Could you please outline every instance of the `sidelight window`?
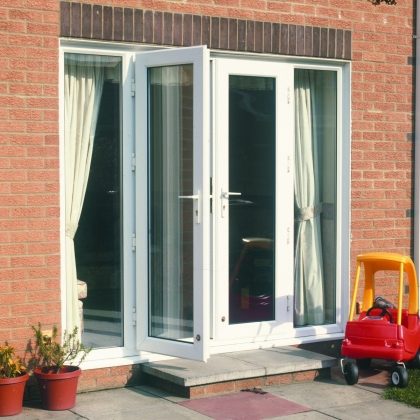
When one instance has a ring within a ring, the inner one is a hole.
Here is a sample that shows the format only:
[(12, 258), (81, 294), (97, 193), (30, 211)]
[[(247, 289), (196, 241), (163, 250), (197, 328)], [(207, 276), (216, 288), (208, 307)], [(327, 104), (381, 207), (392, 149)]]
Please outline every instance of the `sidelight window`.
[(83, 343), (88, 346), (99, 347), (121, 346), (123, 342), (122, 315), (122, 251), (121, 240), (122, 224), (121, 211), (122, 205), (121, 170), (120, 166), (121, 158), (121, 58), (95, 55), (65, 54), (65, 141), (65, 190), (66, 240), (67, 330), (72, 331), (74, 326), (78, 327)]
[(336, 292), (336, 183), (337, 101), (336, 72), (300, 69), (295, 69), (295, 143), (294, 154), (295, 158), (294, 185), (295, 238), (294, 291), (294, 326), (315, 325), (335, 322)]

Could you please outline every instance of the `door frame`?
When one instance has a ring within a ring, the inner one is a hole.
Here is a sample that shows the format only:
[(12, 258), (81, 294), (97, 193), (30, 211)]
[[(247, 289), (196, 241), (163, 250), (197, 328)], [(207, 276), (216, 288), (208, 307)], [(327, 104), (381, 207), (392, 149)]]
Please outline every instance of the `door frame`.
[[(137, 349), (172, 356), (206, 361), (209, 357), (210, 323), (209, 295), (210, 255), (209, 243), (210, 239), (210, 217), (209, 213), (210, 189), (208, 180), (210, 176), (209, 151), (209, 64), (210, 60), (209, 52), (205, 46), (176, 49), (170, 49), (136, 54), (136, 186), (136, 278), (143, 281), (137, 283)], [(193, 64), (193, 77), (194, 81), (193, 96), (193, 137), (194, 141), (193, 154), (193, 194), (198, 194), (197, 207), (193, 207), (201, 214), (199, 223), (194, 219), (194, 270), (193, 303), (193, 342), (169, 340), (149, 336), (149, 250), (148, 239), (149, 235), (148, 218), (149, 211), (148, 206), (148, 170), (149, 165), (148, 146), (149, 142), (148, 123), (148, 68), (177, 65)]]
[[(135, 143), (135, 129), (137, 117), (131, 92), (131, 82), (134, 78), (134, 56), (136, 52), (171, 50), (180, 51), (178, 48), (153, 45), (133, 45), (73, 39), (60, 39), (60, 46), (60, 162), (64, 162), (63, 151), (63, 115), (64, 105), (63, 71), (64, 53), (97, 54), (114, 55), (123, 57), (122, 86), (123, 114), (122, 113), (123, 140), (122, 157), (124, 201), (123, 209), (124, 219), (123, 227), (124, 265), (124, 347), (94, 349), (83, 364), (85, 369), (107, 367), (112, 359), (113, 365), (126, 364), (129, 357), (130, 363), (148, 360), (162, 360), (166, 356), (137, 349), (138, 337), (139, 324), (147, 322), (143, 310), (145, 292), (139, 293), (139, 288), (143, 288), (147, 278), (138, 276), (136, 272), (138, 265), (137, 255), (148, 250), (142, 245), (141, 232), (142, 226), (136, 221), (135, 196), (139, 187), (138, 172), (142, 172), (141, 161), (144, 148)], [(347, 60), (336, 60), (283, 56), (275, 56), (268, 54), (210, 50), (210, 62), (217, 58), (227, 58), (244, 59), (257, 62), (262, 66), (267, 62), (283, 62), (295, 67), (335, 70), (339, 71), (338, 86), (339, 91), (337, 116), (340, 120), (338, 128), (338, 163), (341, 167), (337, 174), (337, 215), (337, 244), (339, 248), (337, 252), (337, 321), (335, 325), (326, 326), (304, 327), (292, 330), (291, 335), (286, 337), (270, 337), (270, 341), (257, 337), (253, 342), (250, 338), (221, 341), (215, 340), (215, 314), (211, 314), (210, 348), (211, 354), (277, 345), (286, 345), (342, 338), (349, 307), (350, 281), (350, 189), (351, 173), (350, 169), (351, 131), (351, 62)], [(64, 189), (61, 189), (60, 196), (61, 209), (60, 242), (64, 244)], [(215, 294), (215, 283), (211, 277), (210, 301), (211, 312)], [(137, 234), (137, 253), (131, 252), (133, 232)], [(137, 171), (132, 170), (132, 152), (137, 152)], [(60, 164), (60, 181), (64, 186), (64, 166)], [(65, 254), (61, 254), (61, 273), (63, 274), (65, 265)], [(65, 321), (65, 307), (63, 303), (61, 320)], [(65, 303), (65, 290), (63, 286), (61, 300)], [(210, 78), (210, 88), (214, 90), (214, 79)], [(214, 252), (215, 245), (213, 241), (210, 248)], [(63, 285), (66, 275), (61, 275)], [(214, 132), (214, 121), (210, 128)], [(213, 112), (211, 105), (208, 115)], [(209, 154), (214, 151), (210, 147)]]
[[(246, 53), (239, 53), (235, 54), (216, 51), (211, 53), (212, 61), (217, 63), (217, 59), (238, 59), (243, 61), (256, 62), (262, 67), (270, 63), (285, 63), (292, 68), (293, 73), (296, 68), (330, 71), (335, 71), (337, 75), (337, 176), (336, 207), (336, 292), (336, 320), (334, 324), (315, 325), (293, 328), (281, 335), (257, 336), (246, 335), (235, 337), (231, 335), (220, 336), (217, 323), (220, 322), (220, 310), (218, 313), (218, 287), (216, 276), (218, 268), (215, 261), (212, 279), (212, 291), (213, 301), (211, 355), (227, 351), (236, 351), (275, 345), (288, 345), (309, 342), (339, 339), (343, 338), (347, 315), (349, 308), (349, 300), (351, 283), (350, 272), (350, 199), (351, 165), (351, 62), (343, 62), (295, 57), (273, 57), (269, 55), (257, 55)], [(212, 96), (215, 103), (212, 107), (213, 117), (212, 125), (213, 133), (212, 137), (215, 143), (216, 132), (219, 125), (216, 118), (216, 111), (217, 71), (215, 67), (212, 76)], [(217, 149), (213, 146), (212, 168), (213, 172), (213, 191), (218, 191), (215, 173), (215, 164)], [(212, 218), (212, 236), (216, 238), (217, 222), (214, 212)], [(291, 84), (290, 99), (294, 101), (294, 78)], [(212, 244), (213, 255), (217, 254), (217, 241)]]
[[(274, 62), (266, 62), (263, 67), (258, 61), (230, 58), (213, 59), (214, 67), (214, 97), (213, 116), (214, 120), (213, 153), (213, 256), (214, 293), (214, 340), (219, 341), (246, 339), (275, 339), (290, 333), (293, 327), (293, 208), (293, 127), (290, 123), (293, 115), (293, 99), (291, 94), (293, 83), (293, 67), (284, 63)], [(229, 206), (223, 215), (222, 205), (228, 201), (221, 195), (221, 189), (228, 191), (229, 137), (229, 74), (262, 77), (273, 77), (276, 81), (276, 155), (275, 234), (275, 262), (282, 261), (281, 268), (279, 263), (275, 263), (275, 320), (259, 322), (229, 325), (229, 294), (226, 289), (226, 283), (229, 276), (229, 240), (228, 236), (229, 226)], [(285, 188), (291, 193), (289, 205), (285, 207), (280, 188)], [(283, 278), (289, 278), (288, 284), (280, 286)], [(288, 141), (282, 141), (284, 137)]]

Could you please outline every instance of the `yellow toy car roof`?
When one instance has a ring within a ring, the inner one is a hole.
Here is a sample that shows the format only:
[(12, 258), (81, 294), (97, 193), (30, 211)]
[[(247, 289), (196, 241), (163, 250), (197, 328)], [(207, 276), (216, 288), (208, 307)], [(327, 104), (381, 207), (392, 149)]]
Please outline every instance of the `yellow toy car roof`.
[(404, 272), (407, 273), (409, 288), (409, 299), (408, 314), (418, 314), (418, 289), (416, 272), (413, 261), (408, 257), (398, 253), (376, 252), (370, 253), (362, 254), (357, 257), (357, 269), (350, 314), (352, 319), (354, 312), (354, 308), (361, 267), (362, 263), (365, 271), (365, 286), (363, 302), (363, 310), (369, 309), (373, 304), (375, 298), (374, 275), (377, 271), (385, 270), (392, 271), (397, 271), (400, 273), (399, 278), (398, 310), (398, 319), (397, 323), (401, 324), (401, 317), (403, 290)]

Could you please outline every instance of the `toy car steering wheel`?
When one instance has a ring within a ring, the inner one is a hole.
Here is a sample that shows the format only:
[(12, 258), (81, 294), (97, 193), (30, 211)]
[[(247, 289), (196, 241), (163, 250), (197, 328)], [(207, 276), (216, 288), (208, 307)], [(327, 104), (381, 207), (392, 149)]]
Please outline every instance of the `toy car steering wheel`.
[(374, 306), (373, 305), (366, 313), (366, 317), (369, 316), (371, 311), (375, 309), (381, 310), (381, 313), (378, 315), (381, 317), (383, 317), (385, 314), (389, 316), (389, 322), (392, 323), (393, 323), (393, 318), (391, 314), (388, 310), (387, 308), (382, 308)]

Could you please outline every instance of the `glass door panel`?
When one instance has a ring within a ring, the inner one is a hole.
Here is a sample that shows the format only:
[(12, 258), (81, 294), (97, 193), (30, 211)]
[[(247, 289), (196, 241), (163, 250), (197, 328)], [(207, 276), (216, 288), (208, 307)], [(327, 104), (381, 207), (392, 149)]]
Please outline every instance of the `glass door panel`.
[(259, 63), (247, 61), (217, 59), (215, 65), (215, 155), (214, 198), (215, 266), (216, 301), (215, 334), (217, 339), (224, 340), (254, 337), (271, 338), (289, 331), (293, 326), (293, 243), (292, 239), (293, 219), (293, 182), (290, 165), (293, 141), (292, 108), (289, 95), (293, 80), (293, 69), (279, 63)]
[(149, 336), (191, 342), (193, 335), (193, 291), (194, 207), (193, 199), (181, 198), (192, 194), (193, 188), (192, 170), (193, 142), (192, 130), (193, 112), (192, 108), (193, 80), (193, 65), (186, 65), (149, 68), (149, 126), (149, 230)]
[[(209, 274), (210, 270), (209, 229), (210, 200), (209, 181), (209, 144), (204, 140), (209, 130), (208, 121), (208, 73), (209, 57), (206, 47), (194, 47), (175, 50), (143, 53), (136, 56), (136, 85), (141, 87), (136, 93), (136, 115), (142, 121), (137, 124), (136, 154), (141, 158), (137, 165), (137, 189), (144, 189), (137, 192), (137, 230), (142, 246), (137, 249), (138, 323), (139, 349), (180, 357), (207, 360), (209, 351)], [(145, 179), (149, 180), (145, 189)]]
[(229, 324), (265, 321), (273, 320), (275, 316), (274, 311), (275, 268), (274, 259), (275, 233), (275, 182), (276, 174), (275, 161), (276, 139), (275, 113), (276, 107), (276, 91), (275, 78), (263, 77), (229, 75), (229, 189), (234, 192), (228, 199), (229, 211)]

